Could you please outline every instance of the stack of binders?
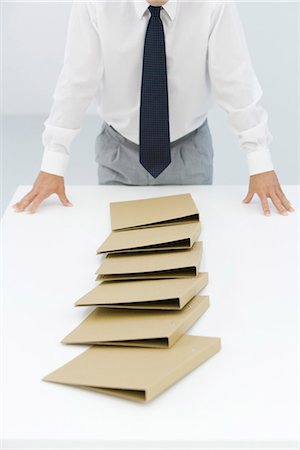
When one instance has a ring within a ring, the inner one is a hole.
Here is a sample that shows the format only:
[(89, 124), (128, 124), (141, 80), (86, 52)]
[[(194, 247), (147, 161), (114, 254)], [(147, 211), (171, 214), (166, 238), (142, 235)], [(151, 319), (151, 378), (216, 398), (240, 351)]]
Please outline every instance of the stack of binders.
[(110, 203), (111, 233), (97, 250), (97, 254), (105, 256), (96, 272), (96, 280), (102, 281), (98, 286), (76, 301), (75, 306), (95, 306), (94, 310), (72, 331), (61, 341), (66, 344), (88, 344), (88, 349), (72, 360), (42, 379), (53, 382), (72, 385), (129, 399), (145, 402), (151, 400), (220, 350), (221, 338), (185, 335), (186, 331), (202, 316), (209, 306), (209, 297), (198, 295), (208, 282), (208, 274), (199, 271), (204, 243), (197, 240), (201, 231), (199, 212), (189, 192), (188, 193), (177, 195)]

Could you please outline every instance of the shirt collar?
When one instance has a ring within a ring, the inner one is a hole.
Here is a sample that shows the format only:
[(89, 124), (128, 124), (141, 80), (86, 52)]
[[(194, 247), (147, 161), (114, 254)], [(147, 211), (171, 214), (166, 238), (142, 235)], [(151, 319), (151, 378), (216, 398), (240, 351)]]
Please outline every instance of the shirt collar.
[[(174, 20), (176, 11), (177, 1), (178, 0), (168, 0), (162, 7), (167, 13), (172, 21)], [(141, 19), (145, 12), (148, 8), (150, 5), (148, 1), (146, 0), (141, 0), (137, 1), (134, 1), (134, 5), (139, 19)]]

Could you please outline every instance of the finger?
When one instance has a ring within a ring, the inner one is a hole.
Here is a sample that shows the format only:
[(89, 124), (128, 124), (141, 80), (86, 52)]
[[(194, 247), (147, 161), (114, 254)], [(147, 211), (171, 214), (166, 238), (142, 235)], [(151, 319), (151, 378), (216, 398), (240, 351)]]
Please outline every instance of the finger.
[(30, 213), (31, 214), (36, 212), (41, 203), (47, 196), (43, 194), (38, 194), (40, 195), (37, 195), (32, 203), (31, 207), (29, 208), (28, 213)]
[(272, 201), (279, 213), (283, 215), (287, 215), (288, 214), (287, 211), (281, 202), (279, 198), (276, 194), (277, 193), (274, 193), (270, 194)]
[(260, 196), (261, 203), (263, 211), (266, 216), (270, 216), (271, 213), (270, 212), (268, 200), (266, 196)]
[(58, 196), (60, 200), (64, 206), (73, 206), (73, 205), (68, 199), (64, 191), (60, 193), (57, 193)]
[(23, 203), (27, 201), (26, 200), (30, 199), (29, 198), (34, 196), (33, 190), (32, 190), (24, 196), (21, 200), (12, 205), (15, 208), (21, 208)]
[(293, 212), (294, 212), (294, 209), (289, 201), (286, 197), (284, 193), (280, 187), (277, 193), (277, 195), (283, 205), (288, 211)]
[(29, 193), (24, 196), (21, 200), (14, 205), (13, 206), (17, 212), (19, 212), (24, 211), (24, 210), (34, 199), (37, 195), (38, 194), (33, 191), (30, 191)]
[(250, 190), (246, 196), (243, 201), (244, 203), (248, 203), (251, 202), (252, 199), (254, 195), (254, 192), (250, 192)]

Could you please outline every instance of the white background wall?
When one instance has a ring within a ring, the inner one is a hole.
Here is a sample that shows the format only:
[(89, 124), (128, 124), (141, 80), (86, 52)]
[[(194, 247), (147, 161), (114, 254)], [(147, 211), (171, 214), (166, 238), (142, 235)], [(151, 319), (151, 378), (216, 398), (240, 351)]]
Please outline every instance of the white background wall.
[[(7, 163), (4, 167), (7, 183), (24, 184), (33, 182), (39, 168), (42, 153), (41, 136), (44, 121), (50, 109), (54, 87), (62, 64), (67, 26), (71, 2), (39, 1), (3, 1), (2, 6), (2, 87), (3, 97), (2, 110), (5, 117), (3, 124), (4, 142), (2, 152)], [(264, 92), (262, 104), (269, 113), (269, 125), (274, 138), (271, 148), (275, 165), (281, 182), (285, 184), (297, 184), (297, 130), (299, 95), (297, 91), (297, 59), (299, 52), (297, 34), (299, 22), (299, 2), (250, 2), (242, 1), (237, 3), (246, 34), (249, 48), (257, 75)], [(209, 120), (215, 148), (215, 184), (247, 184), (246, 160), (237, 144), (237, 139), (229, 129), (225, 112), (218, 108), (210, 111)], [(96, 182), (92, 147), (97, 132), (100, 127), (99, 119), (91, 116), (96, 113), (93, 103), (89, 108), (82, 127), (87, 127), (73, 145), (73, 153), (66, 180), (71, 184), (92, 184)], [(30, 128), (30, 117), (34, 116), (35, 123), (33, 130), (34, 136), (23, 135), (22, 145), (18, 139), (19, 131)], [(81, 159), (85, 158), (88, 169), (83, 173), (75, 169)], [(24, 155), (27, 169), (26, 176), (23, 167)], [(88, 128), (91, 135), (84, 134)], [(89, 174), (92, 169), (94, 175)]]

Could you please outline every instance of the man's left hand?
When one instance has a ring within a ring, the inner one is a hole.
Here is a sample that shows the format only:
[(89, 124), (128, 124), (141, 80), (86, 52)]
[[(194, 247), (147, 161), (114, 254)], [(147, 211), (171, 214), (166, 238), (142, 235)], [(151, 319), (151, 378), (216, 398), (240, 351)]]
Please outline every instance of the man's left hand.
[(282, 190), (275, 171), (269, 171), (263, 173), (257, 174), (250, 176), (249, 188), (247, 196), (243, 200), (244, 203), (250, 203), (254, 195), (257, 194), (260, 199), (263, 211), (266, 216), (270, 216), (270, 210), (268, 200), (270, 198), (279, 213), (283, 215), (288, 215), (288, 212), (293, 212), (294, 210), (291, 205), (289, 201)]

